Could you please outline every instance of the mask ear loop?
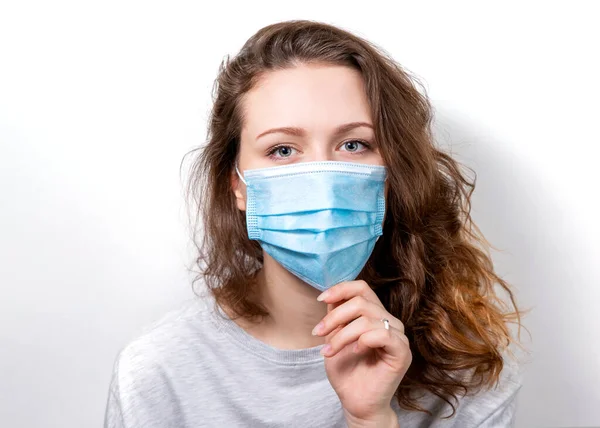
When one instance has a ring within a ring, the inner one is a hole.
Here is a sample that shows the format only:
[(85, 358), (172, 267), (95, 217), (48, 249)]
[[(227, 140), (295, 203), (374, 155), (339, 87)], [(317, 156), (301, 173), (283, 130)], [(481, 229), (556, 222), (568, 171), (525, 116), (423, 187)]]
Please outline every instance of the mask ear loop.
[(236, 163), (235, 167), (237, 175), (238, 175), (242, 182), (246, 185), (247, 185), (246, 181), (245, 180), (242, 176), (238, 168), (237, 163)]

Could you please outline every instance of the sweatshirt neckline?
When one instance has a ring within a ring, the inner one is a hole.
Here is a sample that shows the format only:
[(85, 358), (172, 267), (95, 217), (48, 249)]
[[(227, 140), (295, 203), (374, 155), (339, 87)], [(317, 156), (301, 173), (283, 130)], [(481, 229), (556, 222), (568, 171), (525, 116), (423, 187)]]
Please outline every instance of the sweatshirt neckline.
[(209, 291), (203, 298), (206, 299), (209, 307), (210, 317), (212, 321), (219, 331), (258, 357), (275, 364), (284, 365), (306, 365), (319, 363), (323, 363), (324, 359), (320, 352), (324, 345), (301, 349), (292, 349), (292, 350), (276, 348), (261, 341), (248, 333), (231, 319), (216, 302)]

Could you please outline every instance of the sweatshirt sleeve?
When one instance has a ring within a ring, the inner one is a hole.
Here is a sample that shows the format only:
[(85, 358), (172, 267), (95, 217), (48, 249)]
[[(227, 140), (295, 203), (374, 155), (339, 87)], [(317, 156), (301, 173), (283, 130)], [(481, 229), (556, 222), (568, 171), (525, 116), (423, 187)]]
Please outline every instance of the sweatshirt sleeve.
[(108, 397), (105, 410), (104, 424), (104, 428), (125, 428), (123, 420), (118, 381), (118, 358), (114, 365), (112, 377), (109, 388)]
[(180, 405), (180, 401), (171, 388), (171, 379), (173, 375), (166, 366), (163, 361), (160, 350), (151, 344), (151, 340), (146, 336), (126, 346), (119, 354), (115, 362), (109, 392), (105, 415), (104, 428), (158, 428), (184, 426), (184, 412)]

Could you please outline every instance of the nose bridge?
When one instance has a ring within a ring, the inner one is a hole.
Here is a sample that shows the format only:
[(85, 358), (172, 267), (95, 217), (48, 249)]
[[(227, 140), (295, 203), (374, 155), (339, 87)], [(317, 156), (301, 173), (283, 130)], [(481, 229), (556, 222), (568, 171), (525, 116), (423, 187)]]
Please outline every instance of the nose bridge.
[(310, 161), (328, 161), (333, 160), (334, 153), (334, 148), (331, 147), (327, 138), (324, 134), (313, 137), (310, 143), (311, 145), (311, 150)]

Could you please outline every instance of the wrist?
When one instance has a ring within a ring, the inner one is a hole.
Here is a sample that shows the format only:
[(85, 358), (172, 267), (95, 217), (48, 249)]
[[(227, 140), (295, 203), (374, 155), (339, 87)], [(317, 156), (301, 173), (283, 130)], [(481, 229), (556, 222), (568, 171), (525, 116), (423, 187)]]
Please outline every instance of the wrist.
[(346, 412), (344, 412), (347, 425), (348, 428), (400, 428), (397, 415), (393, 409), (390, 407), (384, 411), (368, 418), (358, 418), (353, 416)]

